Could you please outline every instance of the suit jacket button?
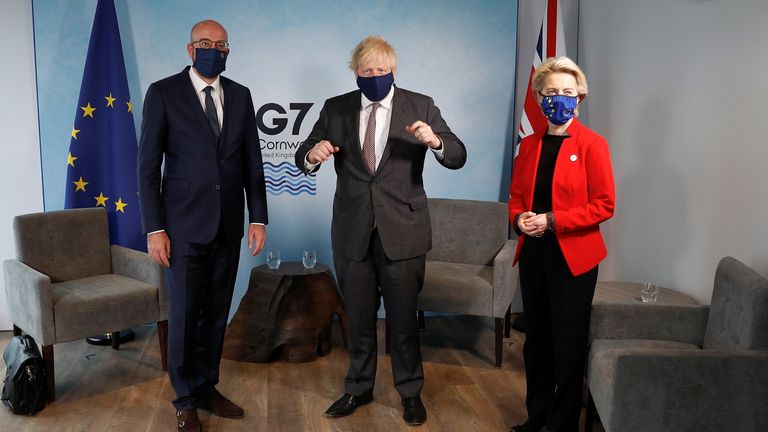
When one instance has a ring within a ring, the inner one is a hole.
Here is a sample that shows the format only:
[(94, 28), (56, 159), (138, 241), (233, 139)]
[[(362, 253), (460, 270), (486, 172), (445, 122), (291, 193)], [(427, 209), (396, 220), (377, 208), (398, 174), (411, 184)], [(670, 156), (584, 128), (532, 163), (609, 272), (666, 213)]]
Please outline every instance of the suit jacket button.
[(220, 185), (216, 184), (218, 185), (215, 186), (216, 190), (220, 190)]
[(220, 164), (223, 164), (224, 162), (223, 158), (222, 160), (221, 158), (219, 161)]

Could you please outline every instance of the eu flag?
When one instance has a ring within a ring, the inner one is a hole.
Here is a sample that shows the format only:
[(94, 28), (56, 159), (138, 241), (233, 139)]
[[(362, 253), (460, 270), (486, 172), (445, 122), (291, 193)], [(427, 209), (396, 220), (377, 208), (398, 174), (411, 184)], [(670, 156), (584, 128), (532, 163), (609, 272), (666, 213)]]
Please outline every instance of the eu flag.
[(99, 0), (93, 24), (67, 160), (67, 176), (65, 208), (105, 207), (108, 215), (111, 243), (142, 251), (146, 251), (146, 240), (141, 231), (136, 168), (137, 144), (132, 105), (129, 93), (118, 24), (113, 0)]

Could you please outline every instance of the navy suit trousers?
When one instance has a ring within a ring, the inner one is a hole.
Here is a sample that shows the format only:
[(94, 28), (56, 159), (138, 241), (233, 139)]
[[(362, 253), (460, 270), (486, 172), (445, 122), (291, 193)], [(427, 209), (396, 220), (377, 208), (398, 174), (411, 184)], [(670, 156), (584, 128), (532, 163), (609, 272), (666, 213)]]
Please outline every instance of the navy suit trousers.
[(232, 242), (220, 226), (216, 237), (209, 244), (198, 244), (171, 240), (171, 267), (166, 270), (166, 281), (169, 299), (168, 368), (169, 378), (177, 397), (172, 403), (177, 410), (186, 410), (195, 408), (198, 399), (212, 390), (219, 380), (219, 368), (225, 331), (235, 283), (239, 258), (240, 242)]

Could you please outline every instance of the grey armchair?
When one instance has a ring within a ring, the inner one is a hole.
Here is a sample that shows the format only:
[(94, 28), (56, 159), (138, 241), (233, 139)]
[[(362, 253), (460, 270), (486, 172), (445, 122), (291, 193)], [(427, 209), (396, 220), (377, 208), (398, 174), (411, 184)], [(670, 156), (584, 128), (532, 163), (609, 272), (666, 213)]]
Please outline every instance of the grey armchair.
[(506, 203), (432, 198), (428, 202), (432, 227), (433, 248), (427, 255), (424, 286), (418, 297), (419, 316), (422, 327), (424, 322), (423, 311), (431, 311), (493, 317), (495, 321), (495, 365), (500, 368), (502, 361), (502, 340), (504, 335), (509, 336), (509, 319), (511, 303), (519, 288), (518, 283), (517, 267), (512, 266), (516, 243), (516, 239), (509, 239), (509, 223), (508, 208)]
[(590, 396), (585, 431), (591, 431), (595, 410), (607, 432), (729, 430), (743, 432), (768, 431), (768, 280), (732, 257), (724, 257), (716, 269), (711, 306), (615, 305), (593, 305), (591, 329), (592, 342), (588, 358), (587, 375)]
[[(167, 302), (162, 269), (144, 253), (110, 244), (106, 210), (101, 208), (56, 211), (23, 215), (14, 218), (14, 230), (17, 259), (6, 260), (3, 265), (7, 304), (15, 334), (28, 333), (41, 345), (46, 366), (49, 401), (55, 400), (54, 360), (53, 345), (157, 321), (160, 342), (162, 370), (166, 371)], [(113, 341), (113, 348), (118, 349), (118, 343)]]

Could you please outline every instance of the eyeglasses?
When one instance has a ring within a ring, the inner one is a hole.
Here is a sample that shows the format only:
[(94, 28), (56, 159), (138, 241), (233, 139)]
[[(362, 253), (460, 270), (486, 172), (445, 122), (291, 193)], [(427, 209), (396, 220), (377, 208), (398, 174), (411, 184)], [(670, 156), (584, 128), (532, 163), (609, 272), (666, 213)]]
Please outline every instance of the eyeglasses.
[(230, 46), (228, 42), (223, 40), (215, 41), (205, 38), (190, 42), (191, 44), (195, 44), (195, 43), (199, 44), (200, 48), (209, 49), (214, 47), (219, 50), (224, 50), (229, 49)]

